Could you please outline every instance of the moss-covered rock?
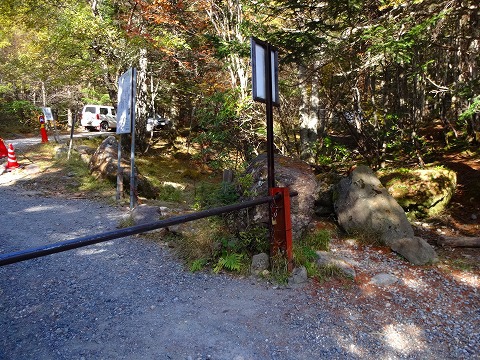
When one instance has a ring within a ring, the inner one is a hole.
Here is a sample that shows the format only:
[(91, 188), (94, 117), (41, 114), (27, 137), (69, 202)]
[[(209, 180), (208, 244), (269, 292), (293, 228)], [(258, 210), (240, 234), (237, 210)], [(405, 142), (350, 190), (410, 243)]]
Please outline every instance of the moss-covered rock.
[(400, 169), (385, 171), (380, 171), (376, 174), (388, 191), (402, 207), (406, 211), (413, 214), (417, 217), (423, 218), (437, 215), (443, 211), (449, 203), (455, 192), (457, 181), (456, 172), (442, 167), (433, 167), (435, 168), (416, 169), (412, 170), (404, 169)]

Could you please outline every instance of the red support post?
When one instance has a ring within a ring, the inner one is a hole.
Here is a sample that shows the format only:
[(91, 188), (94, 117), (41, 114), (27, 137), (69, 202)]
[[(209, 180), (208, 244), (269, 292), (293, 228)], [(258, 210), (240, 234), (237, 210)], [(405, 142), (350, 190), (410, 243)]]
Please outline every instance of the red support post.
[(293, 269), (292, 227), (291, 223), (290, 200), (289, 188), (280, 188), (275, 187), (269, 189), (269, 195), (274, 196), (279, 193), (283, 194), (280, 199), (273, 201), (271, 209), (271, 219), (273, 231), (271, 242), (271, 256), (275, 256), (279, 251), (286, 257), (288, 265), (288, 271), (292, 271)]
[(40, 130), (42, 141), (42, 143), (46, 143), (48, 142), (48, 138), (47, 133), (45, 127), (45, 119), (43, 115), (41, 115), (38, 117), (40, 124)]

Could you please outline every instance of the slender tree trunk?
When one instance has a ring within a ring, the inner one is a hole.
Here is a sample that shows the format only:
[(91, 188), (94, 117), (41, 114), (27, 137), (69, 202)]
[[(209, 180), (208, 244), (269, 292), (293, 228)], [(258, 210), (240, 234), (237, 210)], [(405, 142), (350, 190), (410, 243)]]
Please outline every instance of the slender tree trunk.
[[(232, 45), (236, 43), (241, 44), (246, 42), (246, 39), (241, 28), (243, 24), (243, 13), (241, 1), (237, 0), (227, 0), (219, 1), (209, 0), (209, 7), (207, 11), (210, 20), (216, 31), (216, 35), (226, 43)], [(227, 66), (230, 76), (231, 87), (240, 89), (240, 100), (242, 101), (246, 99), (248, 95), (248, 62), (235, 51), (231, 50), (228, 56)]]
[[(309, 94), (308, 84), (312, 85), (307, 79), (307, 70), (304, 64), (300, 64), (298, 70), (298, 76), (300, 85), (301, 103), (299, 110), (300, 122), (300, 157), (305, 161), (313, 163), (315, 162), (315, 152), (317, 137), (318, 116), (313, 114), (316, 111), (318, 111), (318, 106), (319, 102), (318, 97), (318, 93), (313, 94), (314, 89), (318, 92), (316, 87), (309, 90), (313, 93)], [(315, 108), (311, 105), (313, 100)]]
[(136, 144), (141, 151), (144, 151), (147, 147), (147, 137), (146, 128), (148, 109), (148, 96), (147, 73), (148, 61), (146, 48), (140, 49), (137, 74), (137, 85), (136, 108), (136, 124), (135, 128), (136, 140)]

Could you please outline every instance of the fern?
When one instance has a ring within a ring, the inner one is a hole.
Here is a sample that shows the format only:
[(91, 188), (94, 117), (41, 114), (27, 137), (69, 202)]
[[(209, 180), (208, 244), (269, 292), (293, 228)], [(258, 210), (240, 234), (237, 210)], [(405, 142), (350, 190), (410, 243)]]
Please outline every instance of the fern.
[(242, 267), (244, 255), (242, 254), (235, 253), (231, 253), (224, 256), (220, 257), (216, 265), (213, 270), (216, 273), (220, 272), (224, 268), (231, 271), (240, 271)]
[(190, 266), (190, 271), (193, 272), (199, 271), (203, 269), (205, 266), (207, 262), (206, 259), (201, 258), (193, 261)]

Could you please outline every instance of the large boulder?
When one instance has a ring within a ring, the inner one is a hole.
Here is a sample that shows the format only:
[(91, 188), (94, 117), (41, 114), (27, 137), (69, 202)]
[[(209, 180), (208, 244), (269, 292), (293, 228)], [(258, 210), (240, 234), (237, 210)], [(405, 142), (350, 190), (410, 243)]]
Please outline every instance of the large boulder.
[(428, 217), (437, 215), (443, 211), (450, 201), (454, 194), (456, 189), (457, 179), (455, 172), (445, 168), (435, 167), (433, 168), (418, 169), (405, 171), (403, 169), (390, 171), (382, 171), (378, 173), (380, 181), (384, 184), (388, 191), (402, 207), (406, 211), (413, 214), (417, 217)]
[(392, 250), (403, 256), (412, 263), (420, 265), (436, 261), (436, 254), (432, 247), (422, 239), (414, 236), (414, 232), (402, 208), (388, 192), (375, 175), (371, 169), (365, 166), (358, 166), (345, 178), (340, 181), (334, 192), (334, 206), (339, 224), (345, 231), (349, 233), (371, 238), (389, 246)]
[[(299, 239), (308, 228), (314, 216), (314, 205), (316, 197), (318, 193), (318, 184), (312, 169), (307, 163), (291, 158), (280, 155), (275, 155), (275, 182), (277, 187), (288, 187), (290, 192), (297, 191), (299, 196), (291, 197), (291, 208), (292, 234), (293, 240)], [(269, 195), (267, 179), (268, 177), (267, 158), (266, 154), (262, 154), (253, 160), (247, 168), (243, 177), (252, 177), (248, 188), (242, 188), (241, 193), (247, 195), (243, 199)], [(261, 224), (266, 225), (269, 221), (269, 214), (268, 205), (260, 206), (241, 212), (235, 221), (236, 225), (239, 229), (245, 228), (254, 224)]]
[[(109, 136), (103, 141), (90, 158), (89, 167), (91, 173), (101, 178), (107, 179), (115, 183), (117, 181), (118, 165), (118, 144), (117, 139), (113, 136)], [(158, 195), (158, 190), (143, 176), (139, 174), (138, 169), (135, 168), (137, 190), (139, 194), (147, 198), (156, 198)], [(124, 189), (128, 190), (130, 182), (130, 160), (122, 157), (121, 162), (121, 166), (123, 177)]]

